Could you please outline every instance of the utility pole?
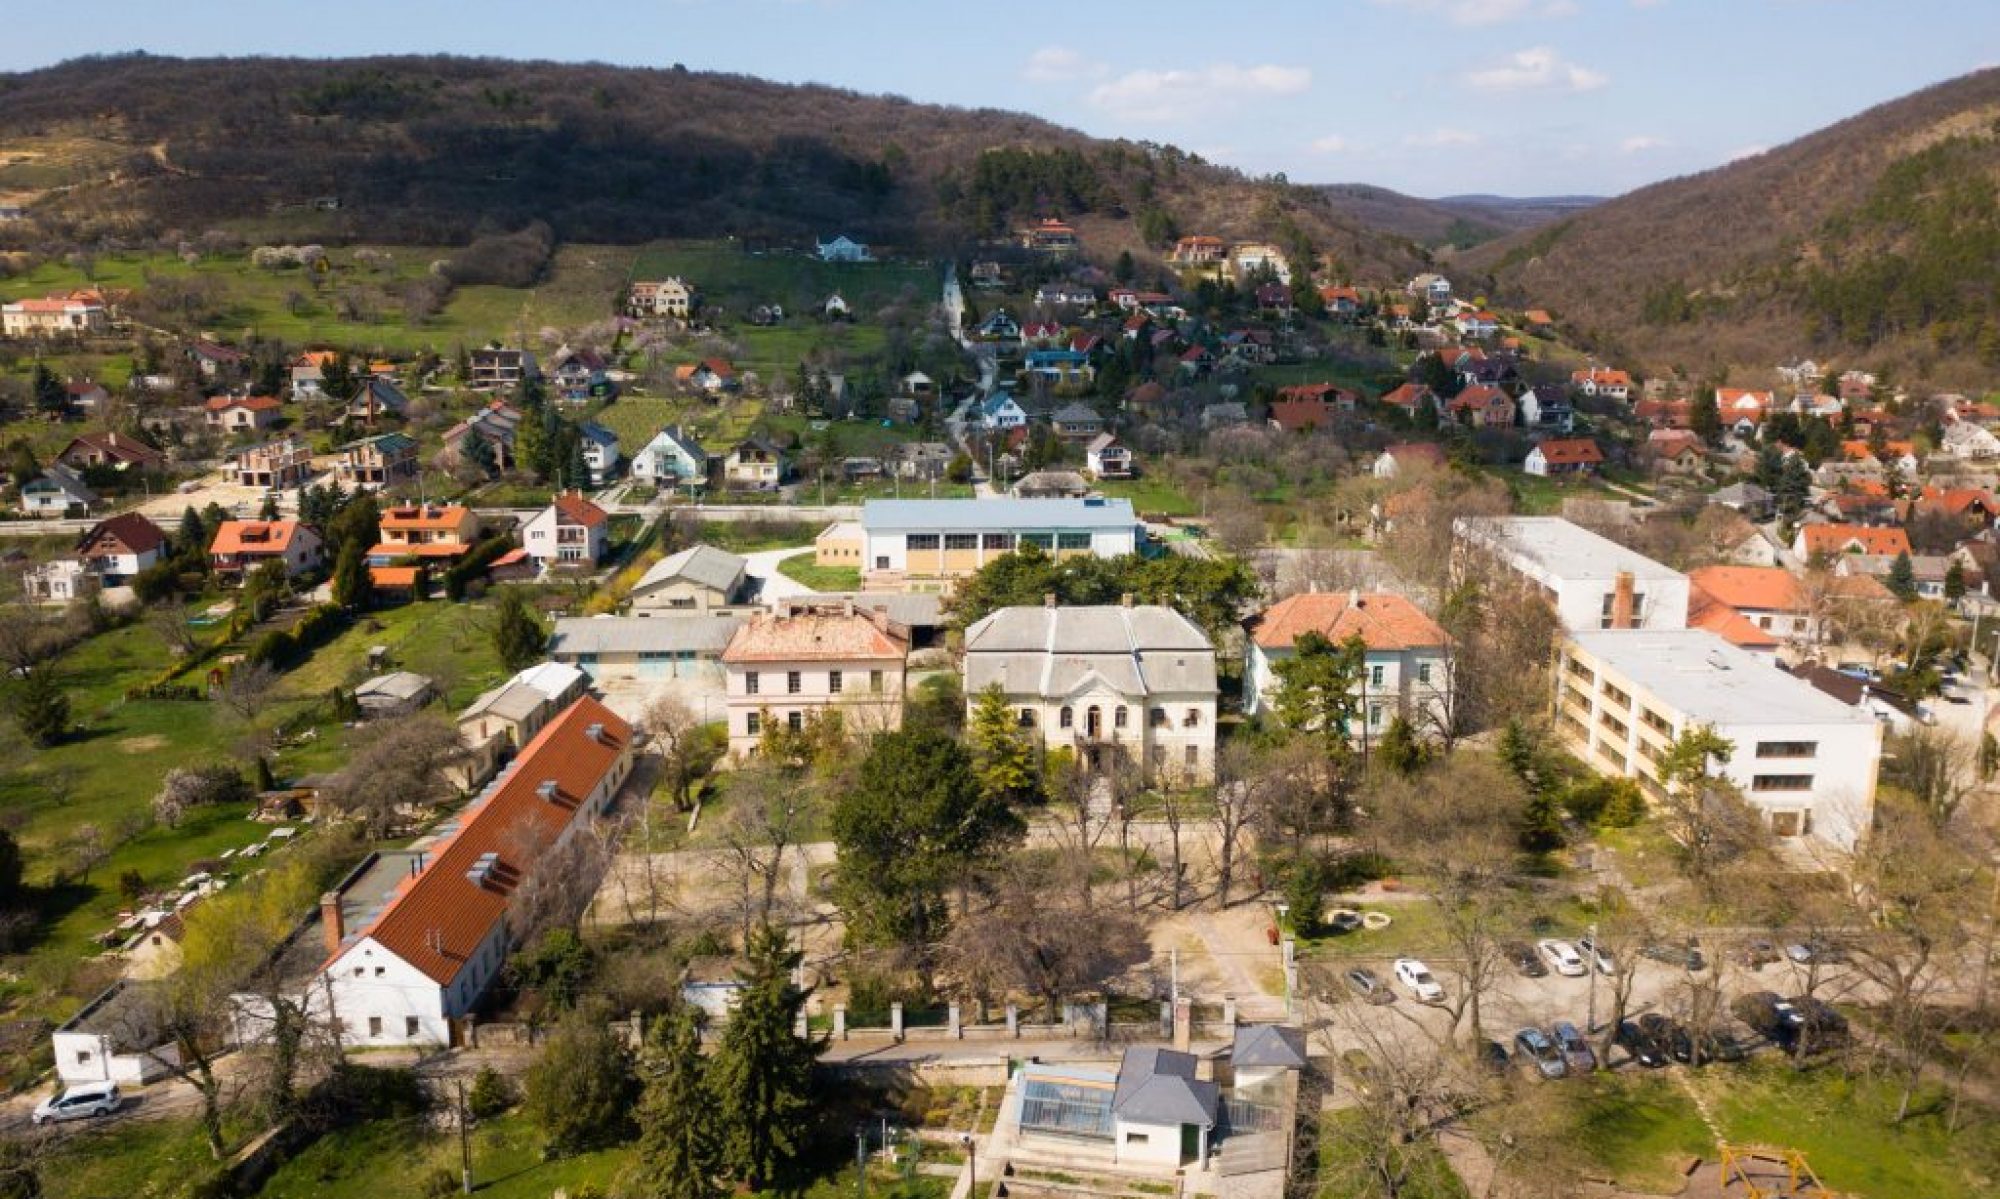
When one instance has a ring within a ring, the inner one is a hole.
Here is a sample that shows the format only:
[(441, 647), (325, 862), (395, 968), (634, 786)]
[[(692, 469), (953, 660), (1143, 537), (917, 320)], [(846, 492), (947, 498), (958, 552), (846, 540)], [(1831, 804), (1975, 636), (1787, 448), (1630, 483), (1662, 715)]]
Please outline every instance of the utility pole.
[(473, 1192), (473, 1176), (471, 1150), (469, 1135), (469, 1114), (467, 1109), (463, 1078), (454, 1079), (456, 1098), (461, 1156), (461, 1180), (463, 1193), (470, 1196)]
[(1988, 861), (1995, 877), (1990, 895), (1973, 1011), (1976, 1015), (1984, 1012), (1988, 998), (1992, 963), (1996, 947), (1996, 925), (2000, 925), (2000, 854), (1996, 854)]
[(967, 1152), (968, 1166), (968, 1184), (967, 1199), (978, 1199), (976, 1163), (976, 1151), (977, 1137), (970, 1132), (961, 1135), (961, 1143)]
[(1596, 1005), (1596, 979), (1597, 975), (1596, 960), (1598, 952), (1598, 926), (1594, 921), (1589, 928), (1591, 952), (1584, 962), (1589, 983), (1586, 1032), (1591, 1033), (1597, 1032)]
[(857, 1129), (856, 1167), (857, 1171), (857, 1199), (865, 1199), (865, 1175), (867, 1128), (863, 1123)]

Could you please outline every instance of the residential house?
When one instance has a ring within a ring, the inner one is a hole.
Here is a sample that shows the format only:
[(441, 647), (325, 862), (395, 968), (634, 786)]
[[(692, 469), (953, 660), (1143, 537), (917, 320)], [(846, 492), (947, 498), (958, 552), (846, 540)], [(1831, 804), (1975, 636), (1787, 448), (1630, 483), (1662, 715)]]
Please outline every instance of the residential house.
[(275, 426), (283, 417), (283, 404), (277, 398), (266, 396), (242, 396), (225, 395), (209, 398), (204, 405), (204, 418), (207, 425), (233, 433), (259, 432)]
[(1285, 254), (1277, 247), (1267, 243), (1242, 243), (1233, 248), (1230, 255), (1238, 280), (1248, 280), (1268, 272), (1277, 283), (1289, 287), (1293, 281), (1292, 267)]
[(890, 468), (898, 478), (915, 480), (934, 480), (944, 478), (957, 453), (948, 444), (941, 442), (905, 442), (897, 445), (891, 450)]
[[(1945, 598), (1947, 576), (1954, 557), (1949, 555), (1912, 554), (1910, 560), (1915, 597), (1927, 600), (1941, 600)], [(1839, 555), (1833, 567), (1837, 575), (1873, 578), (1887, 586), (1899, 556), (1891, 555), (1849, 553)]]
[(709, 358), (697, 363), (677, 366), (674, 372), (675, 381), (680, 385), (712, 393), (735, 390), (741, 385), (738, 373), (732, 363), (720, 358)]
[(273, 491), (287, 490), (304, 484), (314, 476), (310, 446), (301, 437), (287, 436), (276, 440), (241, 449), (235, 454), (232, 469), (237, 485)]
[(444, 456), (448, 461), (462, 461), (475, 440), (485, 447), (493, 466), (503, 470), (513, 466), (516, 435), (522, 413), (496, 398), (486, 406), (446, 431), (442, 439), (445, 447)]
[(921, 400), (934, 398), (936, 394), (936, 385), (934, 380), (922, 371), (912, 371), (901, 378), (898, 382), (900, 392), (904, 396)]
[(697, 303), (697, 294), (693, 286), (678, 276), (657, 280), (633, 281), (628, 291), (628, 312), (637, 317), (656, 317), (661, 316), (685, 319), (692, 314)]
[(548, 661), (526, 668), (498, 686), (486, 692), (457, 717), (456, 725), (466, 758), (446, 769), (453, 784), (469, 791), (484, 784), (504, 760), (530, 743), (549, 721), (587, 693), (589, 678), (584, 672), (566, 664)]
[(1706, 461), (1701, 439), (1690, 431), (1670, 429), (1650, 430), (1646, 443), (1647, 452), (1656, 468), (1664, 473), (1685, 475), (1699, 473)]
[(1023, 344), (1045, 347), (1055, 346), (1062, 339), (1063, 331), (1061, 324), (1053, 321), (1030, 321), (1022, 326), (1020, 336)]
[(322, 566), (324, 550), (323, 540), (313, 528), (296, 521), (254, 521), (228, 520), (219, 526), (210, 546), (212, 568), (215, 574), (236, 583), (267, 562), (281, 562), (287, 578), (294, 578)]
[(1269, 406), (1269, 421), (1272, 427), (1282, 432), (1298, 434), (1313, 432), (1331, 425), (1341, 406), (1314, 387), (1282, 388)]
[(1012, 489), (1012, 495), (1022, 499), (1080, 499), (1090, 493), (1089, 483), (1081, 474), (1073, 470), (1048, 469), (1031, 472), (1019, 479)]
[(389, 567), (399, 559), (416, 558), (428, 561), (452, 561), (469, 552), (480, 536), (480, 520), (469, 507), (415, 504), (389, 508), (381, 514), (379, 522), (380, 542), (367, 552), (370, 566)]
[(558, 402), (580, 404), (611, 395), (612, 387), (607, 376), (608, 363), (603, 354), (593, 348), (573, 349), (565, 344), (552, 356), (549, 374), (552, 391)]
[(36, 338), (79, 338), (105, 332), (109, 324), (106, 308), (101, 298), (92, 293), (81, 293), (68, 296), (53, 296), (37, 299), (26, 299), (0, 304), (0, 336), (17, 339)]
[(1574, 407), (1567, 395), (1557, 388), (1543, 385), (1522, 391), (1517, 402), (1522, 423), (1527, 427), (1566, 436), (1574, 429)]
[(615, 432), (594, 421), (579, 422), (578, 429), (584, 463), (589, 473), (589, 481), (592, 486), (602, 486), (616, 477), (621, 460), (619, 440)]
[(1086, 471), (1097, 480), (1132, 478), (1134, 461), (1131, 451), (1117, 441), (1115, 434), (1104, 432), (1094, 438), (1086, 449)]
[(1623, 402), (1630, 400), (1634, 385), (1630, 375), (1627, 371), (1592, 366), (1588, 369), (1572, 372), (1571, 386), (1577, 393), (1585, 396), (1611, 399)]
[(1951, 457), (1967, 461), (1988, 462), (2000, 457), (2000, 437), (1984, 427), (1966, 420), (1961, 420), (1944, 426), (1941, 448), (1942, 452)]
[(21, 573), (22, 592), (26, 599), (41, 604), (65, 604), (97, 592), (103, 584), (101, 579), (78, 559), (66, 558), (48, 561), (31, 566)]
[(1633, 405), (1632, 414), (1634, 420), (1653, 429), (1675, 429), (1683, 430), (1691, 428), (1692, 404), (1684, 400), (1665, 400), (1648, 398), (1639, 401)]
[(325, 380), (325, 368), (340, 356), (337, 350), (315, 350), (305, 352), (290, 362), (289, 371), (292, 399), (296, 402), (309, 403), (325, 398), (323, 387)]
[(1026, 412), (1009, 391), (996, 391), (980, 404), (976, 410), (979, 421), (985, 428), (1002, 431), (1023, 428), (1027, 425), (1029, 419)]
[(1818, 632), (1813, 606), (1799, 578), (1783, 568), (1730, 565), (1703, 566), (1688, 573), (1691, 587), (1746, 619), (1759, 630), (1785, 642), (1809, 644), (1817, 642)]
[(469, 370), (467, 386), (475, 390), (511, 390), (526, 380), (539, 377), (539, 373), (535, 357), (531, 351), (494, 344), (472, 350), (468, 356)]
[(728, 486), (763, 490), (774, 489), (784, 482), (789, 472), (789, 463), (785, 450), (767, 438), (753, 435), (735, 445), (724, 460), (723, 477)]
[(1547, 439), (1531, 448), (1523, 464), (1524, 473), (1539, 477), (1554, 477), (1595, 473), (1604, 461), (1603, 454), (1596, 442), (1591, 438)]
[(1279, 315), (1287, 315), (1291, 313), (1293, 306), (1291, 291), (1286, 285), (1275, 283), (1268, 283), (1256, 287), (1253, 293), (1254, 302), (1259, 311)]
[(1106, 1165), (1126, 1174), (1181, 1175), (1186, 1166), (1209, 1171), (1211, 1149), (1220, 1136), (1225, 1107), (1217, 1082), (1199, 1077), (1201, 1060), (1190, 1053), (1170, 1049), (1128, 1046), (1115, 1073), (1074, 1064), (1029, 1063), (1018, 1072), (1020, 1144), (1031, 1155), (1043, 1144), (1055, 1149), (1066, 1163), (1096, 1146)]
[(1404, 597), (1392, 593), (1351, 591), (1338, 593), (1311, 592), (1290, 596), (1252, 618), (1247, 624), (1244, 688), (1246, 716), (1272, 711), (1281, 685), (1280, 665), (1295, 658), (1299, 639), (1313, 633), (1338, 647), (1357, 637), (1367, 649), (1358, 685), (1358, 715), (1347, 731), (1351, 738), (1364, 744), (1385, 732), (1391, 720), (1400, 715), (1419, 729), (1441, 727), (1451, 719), (1450, 638), (1439, 625)]
[(397, 884), (377, 913), (358, 929), (347, 931), (338, 893), (321, 902), (327, 958), (308, 994), (324, 993), (323, 1007), (340, 1024), (343, 1043), (351, 1047), (453, 1045), (455, 1024), (474, 1010), (527, 927), (519, 921), (514, 902), (584, 829), (607, 809), (632, 771), (633, 729), (597, 699), (579, 698), (530, 742), (499, 782), (426, 851), (414, 874)]
[(664, 488), (692, 484), (705, 484), (709, 476), (710, 455), (693, 437), (676, 426), (661, 430), (631, 458), (630, 475), (634, 481)]
[(20, 487), (20, 501), (22, 510), (32, 517), (57, 519), (87, 513), (90, 507), (99, 502), (99, 497), (84, 482), (80, 474), (66, 465), (56, 463), (48, 467), (43, 473)]
[(1373, 463), (1372, 475), (1379, 479), (1392, 479), (1400, 477), (1407, 471), (1441, 470), (1447, 467), (1448, 461), (1443, 449), (1435, 442), (1395, 443), (1385, 448)]
[(631, 614), (639, 617), (663, 613), (705, 612), (744, 603), (754, 584), (747, 572), (747, 558), (710, 546), (697, 544), (660, 560), (645, 572), (629, 593)]
[(1559, 517), (1518, 516), (1461, 518), (1454, 522), (1455, 552), (1486, 553), (1542, 592), (1566, 629), (1684, 629), (1688, 624), (1689, 582), (1686, 575)]
[(1078, 500), (1042, 499), (869, 500), (863, 504), (863, 571), (887, 584), (913, 579), (942, 580), (970, 575), (1000, 555), (1031, 545), (1058, 559), (1084, 555), (1113, 558), (1137, 552), (1141, 528), (1129, 500), (1090, 498)]
[(1328, 286), (1319, 289), (1319, 294), (1328, 315), (1338, 319), (1353, 319), (1359, 315), (1362, 307), (1362, 297), (1356, 288), (1349, 286)]
[(1437, 395), (1426, 385), (1413, 382), (1407, 382), (1381, 396), (1380, 402), (1390, 408), (1400, 410), (1413, 418), (1426, 408), (1434, 410), (1438, 408)]
[(1886, 527), (1851, 524), (1808, 524), (1800, 527), (1793, 548), (1794, 553), (1805, 559), (1853, 554), (1872, 555), (1893, 558), (1898, 554), (1913, 552), (1907, 532), (1899, 527)]
[(991, 290), (1003, 287), (1006, 281), (1006, 272), (999, 262), (992, 260), (983, 260), (971, 264), (968, 273), (969, 280), (974, 289)]
[(1871, 823), (1883, 732), (1878, 722), (1705, 629), (1571, 631), (1562, 646), (1556, 671), (1555, 734), (1564, 748), (1599, 772), (1633, 779), (1654, 803), (1665, 799), (1667, 786), (1657, 763), (1682, 733), (1708, 727), (1737, 748), (1714, 772), (1730, 780), (1774, 835), (1782, 839), (1808, 838), (1850, 852)]
[(1773, 392), (1726, 388), (1721, 388), (1716, 391), (1716, 404), (1723, 427), (1739, 437), (1748, 437), (1756, 431), (1775, 404)]
[(74, 551), (85, 567), (107, 587), (128, 584), (133, 577), (162, 560), (167, 551), (167, 538), (163, 531), (144, 516), (133, 511), (113, 516), (96, 524), (78, 540)]
[(735, 631), (722, 655), (731, 754), (740, 759), (755, 752), (768, 728), (802, 729), (808, 719), (822, 712), (837, 712), (847, 730), (865, 734), (897, 730), (901, 727), (910, 632), (880, 612), (859, 609), (849, 601), (828, 604), (792, 603), (778, 613), (752, 617)]
[(1476, 428), (1509, 428), (1514, 423), (1515, 409), (1513, 401), (1500, 388), (1484, 385), (1475, 385), (1463, 389), (1447, 403), (1447, 411), (1454, 419)]
[(64, 390), (70, 408), (88, 414), (95, 414), (110, 397), (108, 390), (100, 383), (88, 379), (79, 381), (73, 380), (65, 383)]
[[(1217, 362), (1212, 351), (1202, 344), (1188, 347), (1178, 358), (1178, 369), (1181, 374), (1190, 377), (1199, 377), (1213, 370)], [(1169, 331), (1162, 331), (1161, 336), (1169, 338), (1173, 336)]]
[(1096, 304), (1096, 294), (1089, 288), (1074, 284), (1045, 284), (1037, 290), (1035, 301), (1039, 308), (1087, 308)]
[(1461, 336), (1482, 340), (1494, 337), (1499, 331), (1498, 317), (1493, 313), (1482, 310), (1461, 312), (1456, 318), (1454, 324)]
[(576, 491), (558, 494), (549, 506), (533, 517), (523, 527), (523, 546), (530, 557), (545, 567), (553, 563), (594, 565), (601, 560), (607, 545), (609, 519), (606, 512)]
[(1412, 278), (1405, 288), (1406, 292), (1412, 296), (1420, 298), (1433, 307), (1449, 304), (1452, 298), (1452, 287), (1447, 277), (1434, 273), (1423, 273)]
[(1934, 717), (1919, 704), (1898, 691), (1845, 673), (1832, 667), (1809, 661), (1788, 668), (1793, 675), (1823, 693), (1865, 714), (1882, 725), (1886, 734), (1907, 735), (1933, 722)]
[(1050, 418), (1052, 427), (1056, 434), (1066, 440), (1091, 441), (1102, 435), (1106, 422), (1098, 412), (1087, 404), (1071, 403), (1057, 410)]
[(829, 242), (816, 242), (818, 256), (823, 262), (855, 263), (872, 261), (868, 245), (857, 242), (843, 234), (837, 236)]
[(347, 402), (344, 415), (348, 420), (360, 422), (370, 427), (383, 420), (401, 420), (408, 415), (410, 403), (407, 397), (391, 378), (372, 374), (358, 382), (355, 393)]
[(417, 440), (403, 433), (391, 432), (365, 438), (339, 446), (337, 464), (340, 478), (351, 484), (372, 487), (385, 487), (416, 479), (420, 471)]
[(746, 617), (732, 613), (656, 613), (649, 616), (564, 618), (557, 620), (548, 649), (552, 660), (579, 668), (601, 684), (616, 682), (663, 683), (678, 679), (711, 690), (719, 688), (723, 678), (721, 655)]
[(889, 397), (884, 403), (884, 414), (890, 420), (899, 424), (910, 425), (916, 424), (922, 417), (923, 409), (922, 403), (915, 397), (903, 395)]
[(439, 693), (435, 682), (427, 676), (407, 671), (396, 671), (372, 677), (356, 685), (352, 694), (365, 720), (395, 719), (412, 715), (430, 703)]
[(1213, 778), (1217, 674), (1212, 643), (1198, 627), (1172, 608), (1150, 605), (1058, 606), (1000, 608), (968, 628), (964, 638), (965, 690), (969, 709), (990, 686), (1000, 688), (1021, 725), (1050, 749), (1072, 748), (1088, 770), (1104, 772), (1131, 771), (1141, 778), (1201, 783)]
[(119, 979), (55, 1030), (51, 1037), (56, 1075), (66, 1085), (111, 1082), (127, 1085), (151, 1083), (169, 1077), (181, 1069), (182, 1059), (174, 1036), (162, 1026), (161, 1014), (165, 1002), (157, 981)]
[(1021, 242), (1024, 247), (1035, 251), (1060, 255), (1065, 255), (1075, 250), (1079, 244), (1077, 234), (1073, 227), (1057, 218), (1045, 218), (1021, 232)]
[(1024, 359), (1024, 370), (1031, 377), (1044, 379), (1057, 386), (1070, 386), (1090, 383), (1095, 377), (1095, 368), (1086, 354), (1066, 349), (1038, 349), (1027, 352)]
[(206, 340), (196, 340), (190, 344), (186, 352), (188, 358), (195, 364), (198, 373), (205, 381), (231, 375), (243, 369), (249, 359), (249, 355), (240, 349)]
[(151, 472), (165, 468), (166, 456), (160, 451), (131, 437), (115, 432), (79, 434), (57, 454), (57, 461), (78, 470), (106, 467), (122, 471), (134, 469)]
[(984, 318), (975, 330), (975, 337), (984, 341), (1006, 342), (1019, 341), (1021, 334), (1021, 324), (1003, 308), (996, 308)]
[(1754, 523), (1769, 520), (1775, 513), (1775, 500), (1770, 492), (1754, 483), (1742, 482), (1719, 489), (1708, 497), (1708, 502), (1732, 509)]
[(1183, 267), (1213, 266), (1222, 263), (1227, 256), (1227, 245), (1221, 238), (1208, 235), (1193, 235), (1178, 239), (1169, 259), (1173, 265)]

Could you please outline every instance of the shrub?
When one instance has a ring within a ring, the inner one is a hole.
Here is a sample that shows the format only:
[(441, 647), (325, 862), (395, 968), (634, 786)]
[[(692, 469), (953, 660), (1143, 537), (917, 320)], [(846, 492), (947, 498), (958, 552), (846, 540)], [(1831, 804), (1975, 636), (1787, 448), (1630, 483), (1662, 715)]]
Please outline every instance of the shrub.
[(457, 1172), (446, 1166), (433, 1167), (424, 1177), (421, 1186), (421, 1193), (428, 1199), (442, 1199), (459, 1191), (461, 1187), (461, 1179)]
[(511, 1081), (491, 1066), (481, 1067), (475, 1078), (468, 1097), (468, 1108), (474, 1118), (485, 1119), (500, 1115), (516, 1102), (516, 1093)]

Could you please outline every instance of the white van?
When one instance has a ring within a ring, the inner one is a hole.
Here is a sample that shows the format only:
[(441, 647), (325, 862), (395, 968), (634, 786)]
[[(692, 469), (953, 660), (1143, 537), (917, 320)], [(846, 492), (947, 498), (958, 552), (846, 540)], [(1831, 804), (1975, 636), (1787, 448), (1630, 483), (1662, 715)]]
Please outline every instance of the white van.
[(73, 1085), (42, 1101), (32, 1112), (31, 1121), (38, 1126), (53, 1121), (57, 1122), (111, 1114), (117, 1110), (123, 1100), (117, 1084), (109, 1082), (94, 1082)]

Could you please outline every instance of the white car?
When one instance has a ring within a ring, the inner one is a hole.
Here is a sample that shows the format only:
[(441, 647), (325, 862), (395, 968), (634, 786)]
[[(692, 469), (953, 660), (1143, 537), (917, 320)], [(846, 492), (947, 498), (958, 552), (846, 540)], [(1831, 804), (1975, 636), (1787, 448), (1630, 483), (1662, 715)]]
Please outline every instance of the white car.
[(1537, 950), (1553, 969), (1560, 975), (1571, 977), (1582, 977), (1588, 972), (1585, 962), (1575, 947), (1566, 941), (1551, 938), (1537, 941)]
[(68, 1087), (38, 1104), (30, 1115), (34, 1125), (112, 1114), (120, 1105), (122, 1098), (116, 1083), (96, 1082)]
[(1421, 1003), (1440, 1003), (1444, 1001), (1445, 992), (1424, 963), (1418, 959), (1404, 958), (1394, 961), (1393, 969), (1396, 979), (1412, 992)]

